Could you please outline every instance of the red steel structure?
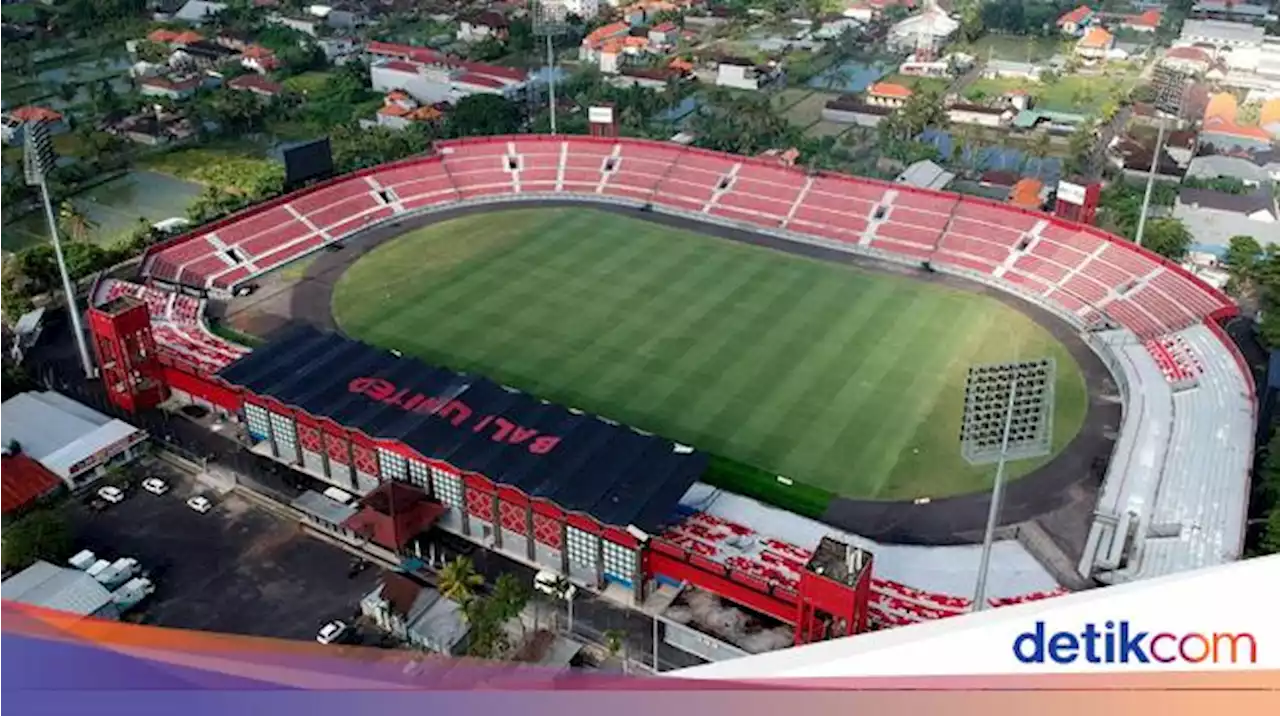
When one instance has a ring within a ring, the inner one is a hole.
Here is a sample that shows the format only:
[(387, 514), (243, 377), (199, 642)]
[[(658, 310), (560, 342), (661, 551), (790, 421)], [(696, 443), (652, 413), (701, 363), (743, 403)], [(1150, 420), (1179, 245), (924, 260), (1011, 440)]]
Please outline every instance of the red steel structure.
[(112, 402), (123, 409), (132, 412), (148, 410), (156, 407), (168, 397), (168, 384), (164, 377), (159, 352), (152, 334), (150, 316), (146, 304), (131, 297), (121, 296), (89, 310), (88, 321), (103, 383)]

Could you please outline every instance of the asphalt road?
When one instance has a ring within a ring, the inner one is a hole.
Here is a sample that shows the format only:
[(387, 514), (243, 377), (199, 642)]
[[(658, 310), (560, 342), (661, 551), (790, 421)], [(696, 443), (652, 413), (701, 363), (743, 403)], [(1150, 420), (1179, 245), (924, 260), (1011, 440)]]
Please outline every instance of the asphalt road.
[[(198, 485), (188, 476), (157, 462), (135, 469), (135, 483), (123, 502), (94, 513), (81, 501), (68, 509), (79, 547), (91, 549), (101, 558), (135, 557), (153, 577), (158, 589), (130, 618), (152, 625), (299, 640), (313, 640), (319, 627), (333, 618), (351, 621), (360, 600), (376, 584), (377, 570), (370, 568), (350, 579), (348, 573), (352, 558), (347, 552), (303, 534), (298, 526), (252, 506), (236, 495), (220, 496)], [(137, 484), (142, 476), (161, 475), (173, 488), (160, 497), (144, 491)], [(195, 493), (206, 493), (216, 506), (207, 514), (198, 514), (184, 504)]]

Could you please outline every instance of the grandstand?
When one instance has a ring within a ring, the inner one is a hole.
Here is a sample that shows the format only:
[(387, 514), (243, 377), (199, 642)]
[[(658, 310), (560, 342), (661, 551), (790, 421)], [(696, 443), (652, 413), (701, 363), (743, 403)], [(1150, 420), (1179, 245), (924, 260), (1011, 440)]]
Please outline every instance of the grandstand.
[[(1255, 405), (1252, 379), (1238, 352), (1215, 322), (1237, 314), (1231, 299), (1170, 262), (1096, 228), (976, 198), (833, 174), (812, 174), (764, 161), (645, 140), (524, 135), (443, 141), (431, 156), (364, 170), (260, 205), (155, 247), (144, 258), (142, 273), (148, 281), (226, 296), (243, 282), (388, 219), (460, 205), (562, 198), (642, 207), (909, 265), (922, 264), (1008, 291), (1043, 307), (1081, 331), (1114, 373), (1125, 400), (1124, 419), (1080, 572), (1111, 581), (1144, 578), (1236, 559), (1242, 550)], [(156, 336), (167, 350), (192, 352), (184, 341), (194, 328)], [(1052, 593), (1057, 587), (1035, 576), (1008, 592)], [(940, 586), (941, 605), (960, 597)]]

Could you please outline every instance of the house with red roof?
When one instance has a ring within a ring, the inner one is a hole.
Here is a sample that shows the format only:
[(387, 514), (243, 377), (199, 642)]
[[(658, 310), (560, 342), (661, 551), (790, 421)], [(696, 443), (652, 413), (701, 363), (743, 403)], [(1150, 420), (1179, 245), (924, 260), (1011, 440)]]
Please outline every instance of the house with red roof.
[(376, 114), (376, 125), (397, 129), (404, 129), (416, 123), (426, 123), (437, 122), (443, 118), (444, 113), (439, 107), (428, 105), (422, 105), (406, 92), (395, 90), (385, 96), (383, 105)]
[(1076, 44), (1075, 51), (1077, 55), (1086, 59), (1095, 60), (1106, 59), (1115, 44), (1115, 37), (1111, 32), (1099, 26), (1089, 28)]
[(1136, 32), (1153, 33), (1159, 28), (1163, 18), (1162, 11), (1155, 9), (1151, 9), (1136, 15), (1131, 15), (1123, 16), (1118, 24), (1121, 28)]
[(277, 70), (280, 66), (280, 61), (271, 49), (255, 44), (249, 44), (242, 50), (240, 63), (243, 68), (262, 74)]
[(20, 452), (12, 454), (6, 451), (0, 458), (0, 511), (6, 517), (22, 513), (60, 492), (64, 485), (63, 481), (55, 474), (30, 457)]
[(873, 106), (879, 106), (893, 108), (901, 107), (914, 94), (910, 88), (894, 83), (876, 82), (867, 89), (866, 96), (867, 103)]
[(280, 95), (284, 90), (283, 85), (273, 82), (258, 74), (245, 74), (227, 81), (227, 87), (236, 91), (247, 91), (265, 99), (271, 99)]
[(9, 144), (18, 144), (24, 140), (23, 129), (28, 122), (42, 122), (46, 124), (50, 132), (56, 134), (69, 130), (63, 114), (49, 108), (27, 105), (9, 111), (0, 116), (0, 140)]
[(1159, 64), (1178, 71), (1189, 72), (1193, 74), (1202, 74), (1208, 71), (1213, 62), (1212, 56), (1202, 48), (1191, 46), (1180, 46), (1169, 49), (1161, 59)]
[(1081, 5), (1059, 17), (1056, 24), (1060, 31), (1064, 34), (1077, 37), (1081, 36), (1098, 21), (1097, 13), (1087, 6)]

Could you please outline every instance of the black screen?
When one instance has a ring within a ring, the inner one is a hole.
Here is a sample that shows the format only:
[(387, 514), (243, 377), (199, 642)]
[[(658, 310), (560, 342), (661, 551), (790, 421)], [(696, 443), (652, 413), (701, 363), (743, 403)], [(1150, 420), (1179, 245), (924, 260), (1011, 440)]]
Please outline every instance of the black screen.
[(333, 165), (329, 137), (292, 146), (283, 150), (283, 156), (286, 172), (285, 182), (288, 189), (296, 188), (312, 180), (327, 178), (333, 174)]

